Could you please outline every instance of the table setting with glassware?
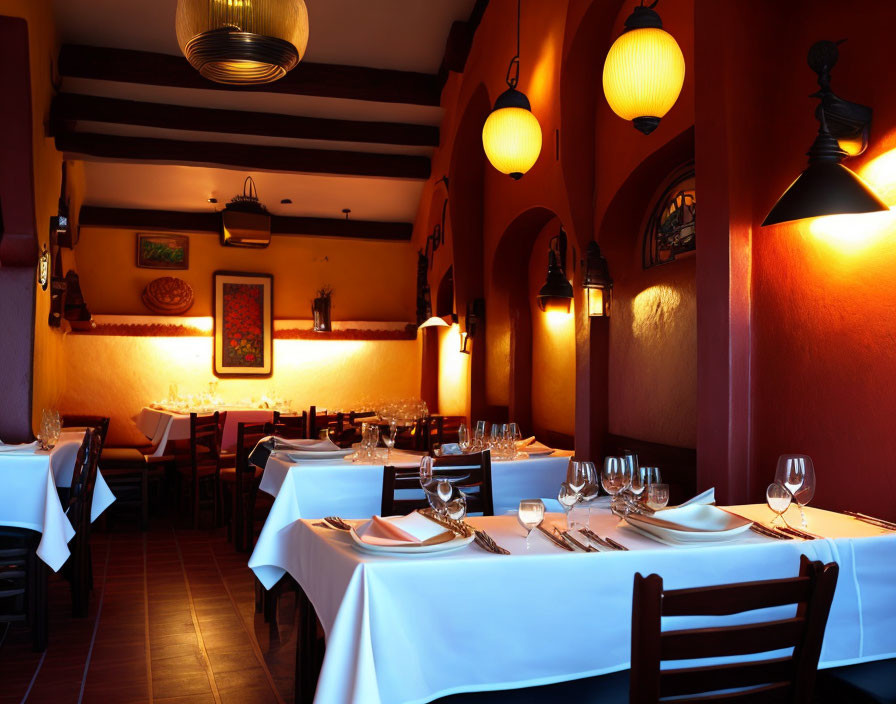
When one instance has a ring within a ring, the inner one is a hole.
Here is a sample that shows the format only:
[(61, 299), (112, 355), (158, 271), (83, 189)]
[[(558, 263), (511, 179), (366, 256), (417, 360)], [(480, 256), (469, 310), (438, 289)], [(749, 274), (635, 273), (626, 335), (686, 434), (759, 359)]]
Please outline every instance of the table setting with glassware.
[[(320, 517), (298, 517), (261, 536), (249, 564), (266, 588), (288, 572), (301, 586), (326, 633), (326, 650), (314, 700), (392, 704), (427, 701), (458, 692), (527, 687), (628, 669), (633, 575), (659, 573), (672, 589), (794, 576), (801, 556), (841, 565), (819, 665), (831, 667), (896, 656), (896, 615), (891, 606), (896, 570), (896, 524), (880, 519), (807, 507), (815, 488), (811, 462), (806, 456), (782, 456), (765, 504), (719, 507), (711, 489), (676, 507), (667, 507), (669, 488), (662, 484), (661, 468), (639, 466), (636, 456), (608, 457), (599, 469), (594, 463), (565, 458), (567, 466), (551, 494), (520, 500), (514, 511), (496, 509), (493, 516), (467, 516), (465, 494), (438, 477), (430, 457), (419, 461), (420, 484), (429, 506), (402, 516), (382, 517), (374, 510), (358, 521), (333, 512)], [(561, 512), (545, 511), (546, 498), (555, 496)], [(704, 627), (703, 617), (681, 627)]]
[[(84, 436), (84, 429), (62, 428), (61, 419), (57, 411), (44, 411), (36, 442), (15, 445), (0, 443), (0, 483), (3, 487), (0, 497), (0, 525), (29, 529), (41, 533), (41, 540), (36, 554), (55, 572), (61, 567), (70, 554), (68, 544), (75, 534), (56, 489), (68, 489), (71, 485), (77, 454)], [(116, 499), (98, 469), (95, 482), (91, 511), (91, 523)]]

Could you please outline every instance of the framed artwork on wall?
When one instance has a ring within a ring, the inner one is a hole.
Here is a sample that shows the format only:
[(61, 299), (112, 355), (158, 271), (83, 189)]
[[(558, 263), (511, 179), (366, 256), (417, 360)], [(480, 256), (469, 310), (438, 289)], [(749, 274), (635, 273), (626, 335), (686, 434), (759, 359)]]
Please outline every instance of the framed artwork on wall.
[(189, 237), (184, 235), (137, 233), (136, 240), (136, 267), (143, 268), (178, 270), (187, 270), (189, 263)]
[(223, 271), (213, 273), (214, 352), (213, 369), (216, 376), (268, 376), (272, 374), (273, 328), (273, 276), (269, 274)]

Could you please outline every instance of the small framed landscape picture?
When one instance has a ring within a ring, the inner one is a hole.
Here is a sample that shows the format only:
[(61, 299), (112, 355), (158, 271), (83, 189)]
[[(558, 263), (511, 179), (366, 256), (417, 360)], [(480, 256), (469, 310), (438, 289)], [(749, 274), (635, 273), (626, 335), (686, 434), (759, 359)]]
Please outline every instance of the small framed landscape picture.
[(272, 294), (273, 276), (269, 274), (218, 271), (213, 274), (214, 346), (214, 374), (218, 376), (267, 376), (272, 373), (273, 327)]
[(137, 233), (136, 254), (136, 266), (142, 268), (180, 270), (188, 270), (189, 238), (185, 235), (178, 235)]

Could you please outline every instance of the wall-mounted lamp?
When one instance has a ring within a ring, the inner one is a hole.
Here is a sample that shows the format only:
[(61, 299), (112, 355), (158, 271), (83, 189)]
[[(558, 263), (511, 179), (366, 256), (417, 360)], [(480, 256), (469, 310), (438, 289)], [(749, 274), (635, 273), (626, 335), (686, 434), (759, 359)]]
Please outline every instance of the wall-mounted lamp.
[(518, 181), (534, 164), (540, 154), (542, 143), (542, 134), (539, 122), (531, 111), (531, 105), (526, 95), (516, 89), (519, 81), (520, 33), (521, 0), (518, 0), (517, 17), (516, 55), (512, 58), (505, 78), (509, 88), (497, 98), (493, 109), (484, 123), (482, 135), (483, 145), (488, 160), (497, 170)]
[(632, 121), (634, 127), (645, 134), (651, 133), (659, 124), (661, 118), (673, 107), (682, 89), (685, 72), (684, 57), (675, 39), (664, 30), (660, 16), (653, 10), (658, 0), (646, 7), (642, 1), (625, 22), (625, 31), (611, 47), (606, 58), (603, 73), (603, 87), (606, 98), (612, 110), (623, 119)]
[(564, 267), (566, 259), (567, 239), (565, 231), (561, 229), (558, 235), (551, 239), (550, 243), (548, 268), (546, 282), (537, 295), (538, 307), (545, 312), (559, 312), (570, 313), (573, 296), (573, 288), (566, 276)]
[(46, 244), (44, 244), (38, 263), (38, 282), (42, 290), (46, 291), (48, 287), (50, 278), (50, 271), (51, 257), (50, 252)]
[(465, 330), (461, 334), (461, 344), (460, 353), (470, 354), (469, 341), (476, 336), (480, 325), (484, 322), (485, 307), (485, 303), (484, 299), (478, 298), (468, 302), (465, 316), (464, 325)]
[(449, 323), (448, 323), (441, 317), (435, 316), (431, 316), (417, 327), (420, 329), (431, 327), (450, 327)]
[(588, 312), (590, 317), (598, 317), (609, 316), (612, 296), (613, 280), (609, 273), (607, 260), (603, 257), (599, 246), (595, 241), (591, 241), (587, 248), (583, 286), (585, 290), (588, 304)]
[(762, 224), (764, 226), (807, 218), (838, 214), (878, 212), (890, 210), (887, 205), (858, 175), (840, 163), (849, 155), (838, 141), (838, 137), (860, 151), (866, 146), (871, 113), (870, 108), (840, 100), (830, 89), (830, 72), (838, 58), (837, 42), (819, 41), (809, 49), (808, 64), (818, 75), (819, 90), (811, 96), (821, 99), (816, 113), (819, 123), (818, 134), (808, 153), (810, 163), (777, 201)]

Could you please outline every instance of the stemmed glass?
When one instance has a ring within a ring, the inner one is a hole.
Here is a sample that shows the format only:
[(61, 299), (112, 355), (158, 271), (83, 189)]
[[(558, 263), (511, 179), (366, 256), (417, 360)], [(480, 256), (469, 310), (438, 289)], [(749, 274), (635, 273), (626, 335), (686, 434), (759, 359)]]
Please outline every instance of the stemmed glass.
[(580, 493), (571, 486), (568, 481), (561, 483), (558, 495), (558, 500), (566, 516), (567, 529), (571, 529), (570, 516), (570, 512), (580, 499)]
[(497, 423), (493, 423), (491, 426), (488, 446), (491, 451), (493, 456), (500, 457), (502, 453), (503, 438), (503, 434), (501, 425)]
[(660, 483), (651, 483), (647, 485), (647, 495), (646, 500), (647, 506), (655, 511), (664, 508), (668, 504), (669, 498), (669, 488), (668, 484)]
[(786, 525), (786, 520), (782, 518), (784, 513), (789, 507), (794, 497), (788, 487), (776, 481), (768, 486), (766, 492), (766, 497), (767, 503), (771, 511), (776, 514), (771, 523), (772, 525), (780, 517)]
[(517, 517), (519, 522), (526, 531), (526, 549), (528, 550), (530, 546), (530, 536), (532, 531), (544, 522), (545, 507), (543, 502), (539, 499), (530, 499), (528, 500), (521, 500), (518, 507)]
[(391, 453), (396, 441), (397, 433), (397, 422), (393, 419), (389, 424), (387, 429), (383, 436), (383, 442), (387, 449), (386, 461), (389, 462), (391, 459)]
[(463, 453), (467, 453), (471, 445), (469, 431), (465, 424), (461, 423), (458, 428), (458, 445)]
[(814, 497), (816, 481), (813, 463), (809, 456), (796, 454), (784, 454), (779, 457), (776, 470), (775, 481), (781, 484), (789, 490), (800, 509), (802, 528), (808, 526), (804, 508)]
[(473, 441), (473, 451), (482, 451), (485, 447), (486, 421), (480, 420), (476, 422)]
[(38, 439), (41, 449), (48, 450), (52, 449), (55, 445), (61, 433), (61, 428), (62, 424), (61, 417), (57, 411), (53, 409), (42, 409), (41, 423), (38, 434)]
[(626, 489), (630, 482), (631, 475), (629, 474), (623, 458), (619, 457), (606, 457), (601, 475), (601, 485), (606, 492), (612, 497), (611, 502), (611, 507), (615, 506), (618, 494)]
[(647, 497), (645, 491), (650, 485), (661, 483), (660, 470), (656, 467), (639, 467), (634, 472), (631, 480), (630, 489), (636, 501), (645, 501)]
[(507, 433), (509, 437), (511, 450), (510, 459), (514, 459), (518, 454), (518, 443), (522, 440), (521, 432), (517, 423), (515, 422), (510, 422)]

